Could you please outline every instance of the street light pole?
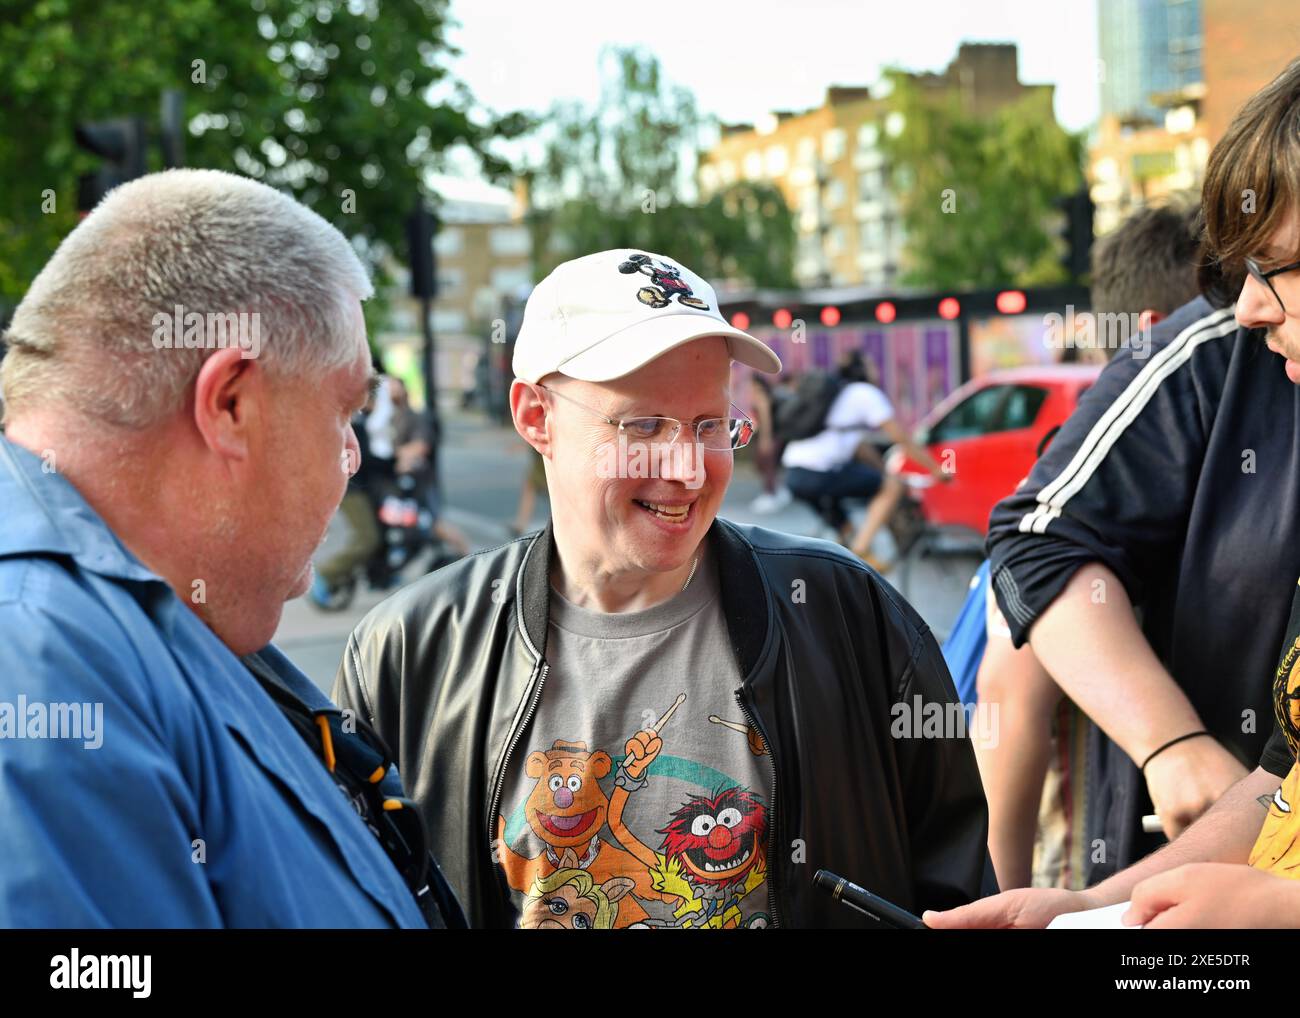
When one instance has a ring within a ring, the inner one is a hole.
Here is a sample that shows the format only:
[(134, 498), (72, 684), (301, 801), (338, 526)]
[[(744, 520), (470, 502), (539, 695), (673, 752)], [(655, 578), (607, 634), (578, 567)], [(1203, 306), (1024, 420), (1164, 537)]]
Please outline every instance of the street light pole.
[(428, 416), (433, 438), (432, 465), (434, 487), (441, 498), (441, 423), (437, 395), (436, 342), (432, 322), (432, 303), (437, 294), (436, 261), (433, 244), (438, 226), (437, 220), (421, 199), (407, 221), (411, 295), (419, 300), (423, 339), (421, 362)]

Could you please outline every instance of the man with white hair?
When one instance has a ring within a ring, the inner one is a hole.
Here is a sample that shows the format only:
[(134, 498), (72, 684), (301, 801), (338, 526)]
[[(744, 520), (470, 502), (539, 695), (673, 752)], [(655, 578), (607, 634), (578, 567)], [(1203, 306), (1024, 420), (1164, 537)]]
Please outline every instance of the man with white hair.
[(476, 926), (535, 925), (539, 913), (561, 927), (754, 928), (768, 926), (869, 926), (875, 923), (814, 888), (812, 875), (823, 866), (910, 910), (976, 897), (985, 871), (986, 810), (964, 717), (932, 634), (911, 608), (856, 557), (835, 545), (727, 522), (716, 517), (732, 474), (734, 450), (747, 444), (755, 426), (729, 396), (732, 360), (772, 373), (781, 365), (770, 348), (724, 321), (709, 284), (663, 255), (615, 249), (565, 262), (538, 286), (528, 301), (515, 352), (511, 404), (516, 430), (544, 460), (553, 520), (545, 530), (439, 570), (379, 605), (352, 634), (334, 691), (338, 701), (366, 715), (389, 741), (432, 833), (436, 853)]
[(367, 400), (373, 381), (360, 304), (373, 290), (348, 241), (322, 218), (265, 185), (216, 171), (173, 170), (118, 187), (66, 238), (25, 295), (7, 332), (2, 374), (6, 431), (0, 445), (0, 715), (0, 926), (423, 926), (459, 916), (424, 846), (422, 830), (379, 739), (331, 703), (270, 644), (285, 602), (311, 585), (311, 561), (358, 460), (350, 417)]

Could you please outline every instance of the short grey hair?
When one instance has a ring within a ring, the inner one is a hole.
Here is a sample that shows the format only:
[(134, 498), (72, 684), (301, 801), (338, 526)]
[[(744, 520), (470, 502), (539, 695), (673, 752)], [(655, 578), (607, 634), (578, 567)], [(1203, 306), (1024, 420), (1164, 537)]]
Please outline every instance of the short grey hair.
[(136, 429), (153, 424), (179, 409), (211, 349), (157, 349), (154, 340), (156, 314), (172, 315), (177, 306), (204, 316), (258, 313), (260, 357), (269, 369), (315, 375), (348, 364), (357, 356), (356, 328), (346, 299), (366, 300), (374, 291), (364, 268), (345, 236), (318, 214), (263, 183), (221, 171), (177, 169), (142, 177), (114, 189), (62, 242), (19, 304), (4, 339), (9, 351), (0, 364), (0, 392), (9, 418), (30, 406), (53, 405), (117, 427)]

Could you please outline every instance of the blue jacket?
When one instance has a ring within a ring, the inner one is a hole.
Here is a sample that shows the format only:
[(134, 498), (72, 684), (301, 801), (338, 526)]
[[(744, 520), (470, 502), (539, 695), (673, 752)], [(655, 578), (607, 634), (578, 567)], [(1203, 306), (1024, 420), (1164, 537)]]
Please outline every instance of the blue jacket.
[[(44, 470), (41, 457), (0, 438), (0, 927), (425, 927), (420, 911), (397, 870), (314, 754), (249, 671), (172, 591), (125, 548), (66, 478)], [(325, 697), (273, 647), (260, 656), (310, 706), (329, 705)]]

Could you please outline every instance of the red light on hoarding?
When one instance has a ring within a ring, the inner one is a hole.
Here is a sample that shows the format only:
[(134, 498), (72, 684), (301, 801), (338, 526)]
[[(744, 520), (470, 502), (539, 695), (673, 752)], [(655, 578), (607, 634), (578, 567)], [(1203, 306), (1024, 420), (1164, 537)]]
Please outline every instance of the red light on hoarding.
[(787, 328), (792, 324), (793, 317), (790, 311), (784, 308), (778, 308), (773, 315), (773, 323), (776, 328), (781, 329)]
[(841, 320), (841, 314), (838, 308), (834, 306), (825, 306), (820, 313), (820, 319), (822, 324), (827, 327), (833, 327), (838, 325)]
[(877, 305), (875, 309), (875, 316), (878, 321), (884, 324), (890, 324), (895, 320), (897, 313), (895, 305), (891, 302), (885, 301)]
[(957, 318), (960, 313), (960, 303), (956, 298), (950, 297), (946, 297), (939, 302), (938, 309), (939, 317), (949, 320)]
[(747, 313), (742, 311), (734, 314), (731, 319), (731, 324), (736, 328), (742, 330), (747, 330), (750, 325), (750, 319)]
[(1027, 305), (1027, 298), (1023, 291), (1011, 290), (999, 292), (996, 297), (995, 302), (997, 310), (1003, 314), (1018, 314), (1024, 311)]

